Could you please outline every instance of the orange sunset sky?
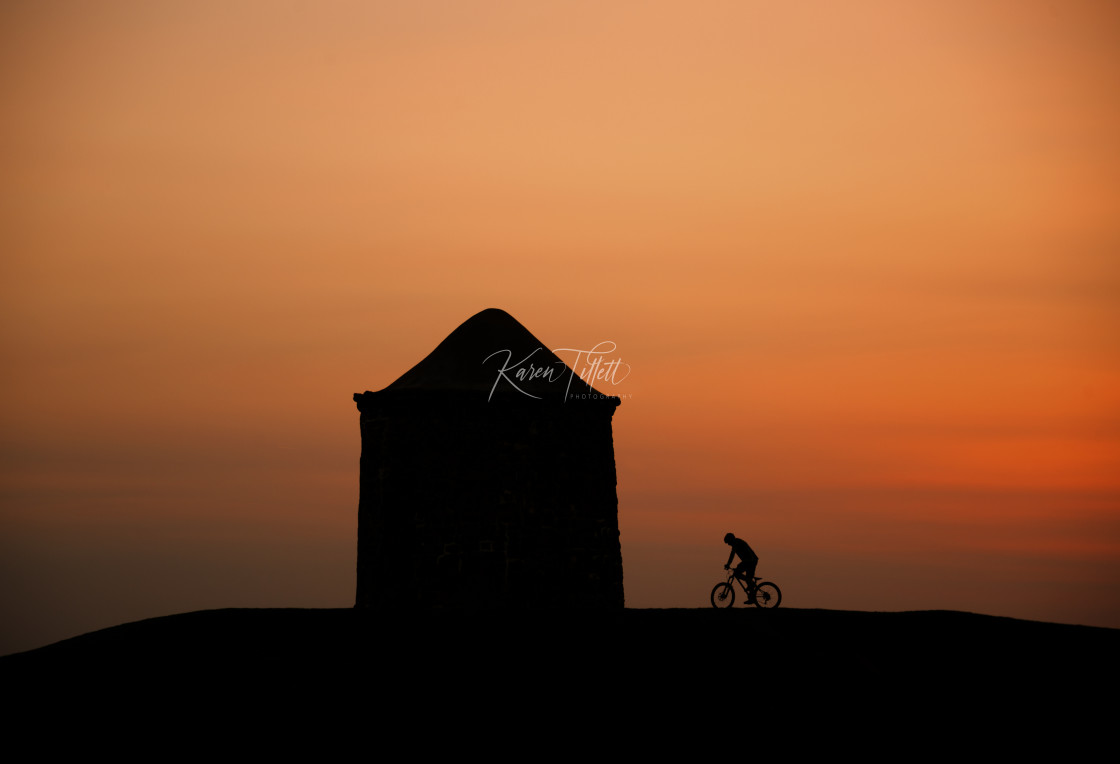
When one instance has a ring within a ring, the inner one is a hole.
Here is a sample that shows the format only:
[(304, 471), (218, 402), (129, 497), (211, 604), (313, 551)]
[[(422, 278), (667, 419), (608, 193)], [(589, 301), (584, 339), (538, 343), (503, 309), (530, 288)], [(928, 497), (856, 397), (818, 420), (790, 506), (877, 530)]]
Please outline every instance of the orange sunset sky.
[(727, 557), (724, 532), (745, 536), (791, 607), (882, 610), (945, 609), (1120, 628), (1120, 6), (1112, 2), (1014, 0), (594, 2), (341, 2), (96, 0), (0, 4), (0, 283), (3, 291), (0, 353), (0, 654), (133, 619), (214, 607), (350, 607), (354, 594), (360, 438), (353, 393), (388, 385), (479, 309), (504, 308), (552, 349), (614, 342), (631, 375), (603, 391), (625, 396), (613, 422), (627, 606), (703, 608)]

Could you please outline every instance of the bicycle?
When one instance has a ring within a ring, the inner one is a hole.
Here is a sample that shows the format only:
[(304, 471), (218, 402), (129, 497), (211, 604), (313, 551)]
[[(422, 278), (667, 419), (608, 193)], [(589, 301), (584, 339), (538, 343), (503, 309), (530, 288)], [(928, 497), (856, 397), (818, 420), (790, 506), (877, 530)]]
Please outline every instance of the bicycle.
[[(728, 581), (719, 583), (713, 588), (710, 599), (713, 607), (719, 609), (732, 607), (735, 600), (735, 590), (732, 582), (737, 581), (747, 597), (749, 605), (750, 592), (745, 581), (735, 575), (735, 571), (732, 569), (728, 571)], [(751, 582), (755, 590), (755, 606), (764, 609), (771, 609), (776, 608), (780, 605), (782, 597), (779, 587), (774, 583), (767, 581), (760, 582), (760, 577), (755, 576)]]

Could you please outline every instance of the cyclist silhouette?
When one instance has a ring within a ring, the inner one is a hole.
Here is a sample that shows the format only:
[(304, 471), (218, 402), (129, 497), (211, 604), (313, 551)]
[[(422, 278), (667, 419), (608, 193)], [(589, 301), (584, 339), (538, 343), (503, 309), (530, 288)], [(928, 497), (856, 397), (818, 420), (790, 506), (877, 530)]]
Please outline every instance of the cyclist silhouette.
[(747, 542), (736, 537), (731, 533), (727, 533), (724, 538), (725, 543), (731, 546), (731, 552), (724, 568), (728, 569), (737, 554), (740, 559), (740, 563), (735, 569), (735, 576), (741, 579), (746, 583), (748, 590), (748, 605), (755, 605), (755, 583), (753, 579), (759, 559)]

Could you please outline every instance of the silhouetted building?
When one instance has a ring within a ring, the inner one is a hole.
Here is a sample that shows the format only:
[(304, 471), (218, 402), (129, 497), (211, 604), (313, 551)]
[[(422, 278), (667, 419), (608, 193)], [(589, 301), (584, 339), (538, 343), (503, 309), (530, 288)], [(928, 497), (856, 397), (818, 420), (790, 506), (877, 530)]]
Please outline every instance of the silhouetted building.
[(612, 417), (620, 399), (595, 391), (508, 313), (490, 308), (468, 319), (418, 364), (382, 391), (356, 394), (362, 437), (359, 520), (357, 607), (567, 607), (622, 608), (624, 603), (612, 427)]

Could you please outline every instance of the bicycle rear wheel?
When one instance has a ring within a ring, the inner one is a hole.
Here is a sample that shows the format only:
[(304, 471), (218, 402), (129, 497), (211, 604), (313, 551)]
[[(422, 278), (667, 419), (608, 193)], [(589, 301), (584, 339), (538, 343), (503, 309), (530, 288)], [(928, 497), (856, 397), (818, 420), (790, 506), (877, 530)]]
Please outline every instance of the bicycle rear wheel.
[(735, 594), (734, 588), (730, 583), (724, 582), (716, 585), (713, 589), (711, 595), (711, 603), (716, 609), (729, 608), (734, 604)]
[(782, 597), (780, 590), (777, 585), (771, 582), (760, 582), (756, 588), (755, 603), (758, 608), (771, 609), (776, 608), (780, 605)]

